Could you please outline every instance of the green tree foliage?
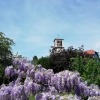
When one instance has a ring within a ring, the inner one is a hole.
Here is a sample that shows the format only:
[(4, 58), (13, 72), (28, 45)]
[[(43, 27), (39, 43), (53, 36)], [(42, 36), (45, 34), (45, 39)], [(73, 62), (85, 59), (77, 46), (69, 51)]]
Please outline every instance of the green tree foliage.
[(42, 57), (38, 59), (37, 64), (40, 64), (47, 69), (50, 68), (50, 57), (48, 56), (46, 57)]
[(4, 66), (0, 64), (0, 86), (3, 82), (4, 73), (5, 67)]
[(7, 79), (4, 75), (5, 72), (4, 71), (6, 66), (8, 66), (12, 64), (12, 50), (11, 46), (15, 44), (14, 43), (13, 40), (7, 37), (6, 37), (4, 33), (0, 32), (0, 84), (4, 83), (3, 82), (7, 83), (8, 80)]
[(69, 48), (59, 53), (55, 53), (50, 55), (50, 68), (52, 68), (56, 74), (56, 72), (59, 72), (63, 70), (72, 70), (72, 67), (70, 59), (73, 58), (75, 58), (77, 55), (84, 56), (83, 51), (83, 49), (82, 48), (76, 49), (75, 49), (71, 46), (72, 47), (67, 47)]
[(93, 83), (99, 85), (100, 87), (100, 60), (99, 59), (91, 58), (87, 57), (89, 58), (86, 57), (78, 56), (76, 58), (72, 59), (71, 58), (72, 62), (73, 71), (77, 70), (79, 73), (80, 71), (80, 73), (84, 80), (87, 80), (88, 83), (91, 84)]
[(38, 59), (37, 55), (36, 57), (35, 55), (32, 60), (32, 64), (37, 65)]
[(14, 43), (13, 40), (7, 37), (6, 37), (4, 33), (0, 32), (0, 64), (5, 65), (3, 66), (7, 66), (7, 65), (12, 63), (10, 62), (12, 57), (12, 50), (11, 46), (15, 44)]

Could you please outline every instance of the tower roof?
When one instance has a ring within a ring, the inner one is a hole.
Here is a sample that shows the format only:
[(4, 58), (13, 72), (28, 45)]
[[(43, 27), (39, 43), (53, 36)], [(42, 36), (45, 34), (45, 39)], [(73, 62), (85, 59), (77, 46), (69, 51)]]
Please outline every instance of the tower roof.
[(65, 39), (55, 38), (53, 42), (55, 42), (55, 40), (63, 40)]

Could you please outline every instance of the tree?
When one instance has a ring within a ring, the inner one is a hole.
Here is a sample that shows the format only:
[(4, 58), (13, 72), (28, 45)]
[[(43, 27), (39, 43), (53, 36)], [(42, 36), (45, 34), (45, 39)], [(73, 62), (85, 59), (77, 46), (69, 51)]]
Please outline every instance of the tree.
[(15, 44), (14, 43), (13, 40), (7, 37), (6, 37), (4, 33), (0, 32), (0, 63), (5, 66), (9, 65), (11, 62), (10, 62), (12, 58), (12, 50), (11, 46)]
[(13, 40), (7, 37), (6, 37), (4, 33), (0, 32), (0, 85), (4, 82), (5, 83), (9, 82), (8, 81), (4, 74), (5, 72), (5, 67), (11, 65), (12, 63), (12, 50), (11, 46), (15, 44), (14, 43)]
[(37, 64), (41, 64), (43, 67), (47, 69), (50, 68), (50, 57), (48, 55), (47, 57), (43, 57), (39, 58)]
[(38, 59), (39, 58), (35, 55), (32, 60), (32, 64), (37, 65)]
[(76, 56), (78, 57), (75, 57), (71, 63), (71, 64), (73, 67), (73, 71), (77, 70), (81, 75), (85, 81), (86, 79), (89, 84), (97, 84), (100, 88), (100, 60), (99, 59), (86, 57)]
[(81, 49), (75, 49), (71, 46), (69, 47), (68, 48), (68, 49), (61, 51), (63, 52), (58, 53), (54, 53), (50, 55), (50, 66), (54, 71), (55, 73), (58, 72), (65, 70), (72, 70), (71, 59), (71, 58), (75, 58), (77, 55), (82, 56), (83, 54), (83, 50)]
[(73, 69), (74, 65), (73, 67), (72, 62), (77, 56), (78, 61), (80, 62), (81, 61), (81, 57), (84, 58), (85, 57), (89, 58), (93, 58), (94, 57), (84, 52), (84, 47), (83, 49), (84, 46), (83, 45), (77, 49), (75, 48), (73, 48), (73, 46), (68, 47), (67, 49), (62, 51), (63, 52), (57, 53), (51, 53), (50, 56), (50, 68), (52, 68), (53, 69), (55, 73), (65, 70), (71, 70), (71, 72), (74, 68)]

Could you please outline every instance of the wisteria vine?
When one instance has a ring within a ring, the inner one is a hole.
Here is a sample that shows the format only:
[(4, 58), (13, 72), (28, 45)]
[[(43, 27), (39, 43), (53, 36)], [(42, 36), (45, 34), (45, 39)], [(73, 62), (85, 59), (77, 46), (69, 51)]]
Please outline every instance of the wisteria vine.
[[(62, 96), (59, 94), (64, 93), (74, 93), (76, 99), (74, 100), (81, 100), (83, 96), (84, 97), (87, 97), (100, 96), (100, 90), (98, 86), (94, 85), (89, 86), (83, 81), (78, 72), (72, 72), (67, 70), (54, 74), (53, 70), (52, 69), (48, 69), (48, 70), (44, 68), (40, 65), (34, 66), (31, 62), (26, 59), (20, 58), (16, 58), (13, 60), (13, 64), (12, 66), (8, 66), (5, 70), (5, 76), (9, 78), (14, 78), (12, 82), (11, 81), (8, 85), (2, 84), (0, 87), (0, 100), (29, 100), (29, 96), (32, 94), (33, 95), (35, 95), (35, 99), (38, 100), (64, 100)], [(21, 80), (24, 79), (23, 81)]]

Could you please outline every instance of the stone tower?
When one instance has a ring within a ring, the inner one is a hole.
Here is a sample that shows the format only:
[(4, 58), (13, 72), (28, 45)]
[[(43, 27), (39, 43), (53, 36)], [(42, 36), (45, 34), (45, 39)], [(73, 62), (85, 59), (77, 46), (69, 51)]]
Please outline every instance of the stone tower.
[(52, 49), (49, 51), (52, 53), (59, 53), (64, 50), (63, 44), (63, 40), (65, 39), (55, 38), (53, 42), (54, 42), (54, 46), (51, 46)]

